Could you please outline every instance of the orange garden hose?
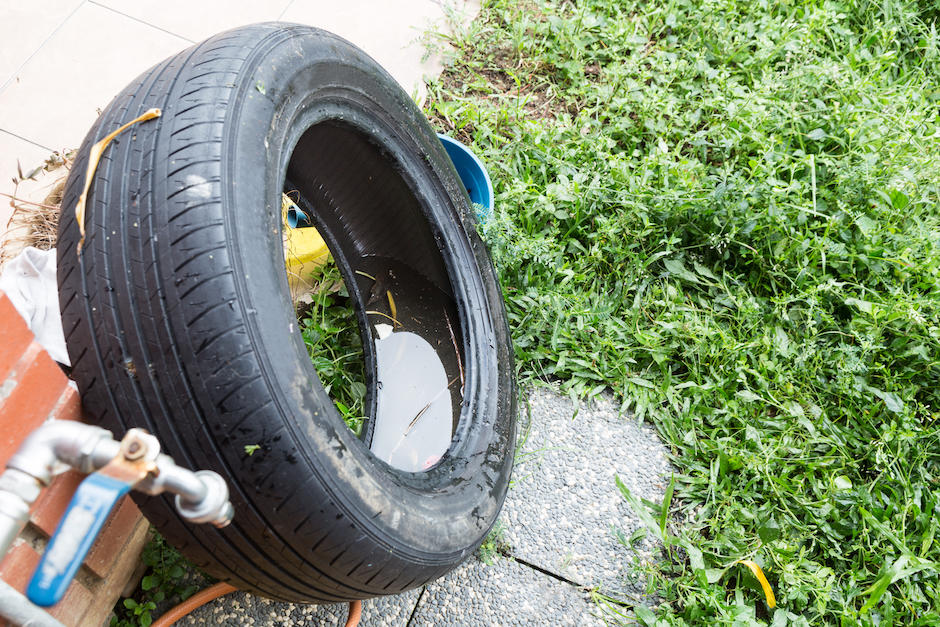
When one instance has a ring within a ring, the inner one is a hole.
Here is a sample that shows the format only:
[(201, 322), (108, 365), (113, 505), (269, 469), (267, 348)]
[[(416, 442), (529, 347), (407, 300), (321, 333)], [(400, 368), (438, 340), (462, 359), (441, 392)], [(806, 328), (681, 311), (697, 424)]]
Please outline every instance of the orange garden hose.
[(358, 600), (350, 603), (348, 618), (345, 627), (356, 627), (359, 623), (362, 611), (362, 602)]
[[(201, 591), (174, 607), (152, 623), (151, 627), (170, 627), (179, 620), (198, 608), (220, 597), (237, 590), (237, 589), (228, 583), (220, 582)], [(361, 617), (362, 607), (362, 601), (355, 601), (350, 603), (349, 612), (346, 627), (356, 627), (359, 623)]]
[(195, 594), (191, 597), (174, 607), (152, 623), (152, 627), (169, 627), (181, 618), (187, 615), (196, 609), (209, 602), (236, 590), (236, 588), (228, 583), (220, 582), (209, 587)]

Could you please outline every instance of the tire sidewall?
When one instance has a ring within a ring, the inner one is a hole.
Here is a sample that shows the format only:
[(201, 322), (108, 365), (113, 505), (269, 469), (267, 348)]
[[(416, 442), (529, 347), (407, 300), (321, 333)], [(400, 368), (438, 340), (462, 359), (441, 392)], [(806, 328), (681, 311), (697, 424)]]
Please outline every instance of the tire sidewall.
[[(477, 546), (496, 519), (508, 485), (514, 441), (515, 399), (511, 355), (500, 348), (508, 344), (508, 334), (495, 275), (466, 210), (467, 200), (451, 164), (421, 112), (375, 62), (342, 39), (318, 30), (315, 38), (298, 36), (315, 29), (292, 27), (269, 36), (254, 50), (254, 59), (227, 115), (223, 144), (222, 202), (227, 239), (237, 254), (231, 256), (239, 303), (250, 340), (259, 358), (273, 403), (297, 446), (299, 462), (311, 470), (333, 500), (379, 544), (416, 561), (439, 564), (460, 559)], [(297, 328), (285, 272), (280, 219), (280, 201), (286, 169), (294, 146), (305, 129), (325, 119), (340, 119), (359, 130), (387, 151), (418, 198), (443, 253), (460, 314), (467, 373), (461, 417), (452, 447), (437, 466), (424, 473), (401, 472), (376, 459), (347, 428), (317, 378)], [(294, 521), (284, 521), (285, 531), (294, 527)]]

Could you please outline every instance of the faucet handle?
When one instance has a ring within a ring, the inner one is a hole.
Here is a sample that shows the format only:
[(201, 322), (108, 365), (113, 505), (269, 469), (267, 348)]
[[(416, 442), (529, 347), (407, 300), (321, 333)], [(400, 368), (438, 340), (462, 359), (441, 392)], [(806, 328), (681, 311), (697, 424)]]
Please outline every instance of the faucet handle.
[(27, 597), (36, 605), (48, 607), (58, 602), (63, 596), (115, 505), (130, 489), (150, 475), (158, 472), (156, 461), (160, 448), (156, 438), (142, 429), (130, 429), (122, 440), (118, 454), (99, 470), (84, 479), (73, 496), (63, 517), (52, 536), (27, 588)]
[(35, 604), (44, 607), (52, 606), (61, 599), (118, 500), (130, 490), (131, 484), (96, 472), (84, 479), (73, 496), (64, 515), (50, 541), (26, 590), (27, 597)]

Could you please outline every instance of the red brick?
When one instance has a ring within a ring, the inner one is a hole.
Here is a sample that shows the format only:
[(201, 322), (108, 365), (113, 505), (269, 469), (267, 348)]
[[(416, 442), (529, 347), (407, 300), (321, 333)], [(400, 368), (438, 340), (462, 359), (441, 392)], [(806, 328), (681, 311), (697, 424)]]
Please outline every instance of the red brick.
[[(59, 367), (37, 343), (6, 295), (0, 292), (0, 385), (5, 384), (0, 396), (0, 469), (4, 466), (26, 436), (48, 418), (82, 420), (80, 399)], [(125, 496), (109, 518), (85, 561), (86, 573), (98, 577), (92, 591), (76, 580), (72, 582), (64, 598), (49, 612), (67, 625), (100, 624), (106, 619), (124, 584), (135, 568), (141, 548), (146, 541), (148, 525), (133, 502)], [(52, 534), (83, 476), (74, 470), (57, 477), (42, 493), (30, 512), (33, 525), (48, 536)], [(20, 542), (0, 562), (0, 577), (21, 591), (25, 589), (41, 557), (29, 543)]]
[[(74, 470), (70, 470), (54, 478), (49, 487), (43, 490), (31, 509), (31, 522), (41, 530), (48, 537), (53, 533), (79, 483), (83, 480), (84, 475)], [(63, 420), (79, 420), (81, 416), (81, 409), (78, 394), (71, 386), (67, 386), (62, 393), (50, 413), (50, 417)]]
[(30, 544), (23, 542), (12, 548), (0, 563), (0, 578), (24, 594), (26, 587), (39, 561), (40, 557)]
[[(92, 546), (84, 563), (96, 575), (102, 578), (106, 577), (119, 557), (122, 548), (132, 533), (141, 517), (139, 509), (129, 496), (125, 496), (118, 503), (103, 527), (96, 541)], [(70, 471), (57, 477), (49, 487), (43, 492), (32, 508), (30, 520), (48, 539), (54, 533), (76, 489), (85, 476), (75, 471)]]
[[(0, 566), (0, 577), (23, 594), (38, 564), (40, 556), (28, 543), (21, 543), (8, 553)], [(82, 625), (82, 619), (94, 600), (94, 596), (86, 587), (76, 580), (72, 581), (62, 600), (51, 609), (50, 613), (66, 625)], [(6, 627), (7, 622), (0, 620), (0, 626)]]
[(126, 495), (121, 500), (110, 515), (97, 539), (85, 560), (84, 564), (100, 577), (106, 577), (121, 556), (125, 545), (133, 533), (138, 523), (142, 517), (139, 509), (130, 497)]
[[(10, 550), (0, 564), (0, 578), (24, 594), (28, 583), (39, 561), (40, 555), (27, 543), (20, 543)], [(0, 627), (11, 627), (8, 622), (0, 619)]]
[[(5, 466), (7, 460), (18, 447), (20, 442), (37, 426), (42, 422), (44, 416), (34, 414), (30, 412), (16, 419), (7, 418), (0, 422), (0, 452), (0, 466)], [(30, 343), (7, 368), (6, 377), (0, 381), (0, 412), (14, 393), (18, 384), (19, 374), (34, 361), (38, 353), (39, 347), (34, 343)]]
[(40, 413), (43, 420), (56, 405), (59, 398), (67, 386), (68, 380), (58, 365), (38, 343), (33, 341), (25, 351), (8, 376), (5, 385), (9, 385), (11, 380), (15, 381), (15, 389), (4, 399), (0, 412), (0, 421), (5, 417), (16, 417), (21, 412)]
[(86, 614), (95, 602), (95, 595), (87, 588), (77, 580), (73, 580), (61, 601), (48, 610), (51, 615), (68, 627), (83, 627), (88, 624), (84, 620)]
[(69, 420), (82, 421), (83, 414), (79, 395), (74, 386), (67, 385), (60, 396), (49, 417), (62, 420)]
[(67, 384), (67, 379), (57, 365), (38, 344), (32, 343), (12, 370), (3, 385), (8, 387), (12, 381), (16, 385), (0, 403), (0, 423), (3, 427), (0, 437), (0, 466), (4, 466), (10, 457), (18, 448), (21, 441), (34, 429), (45, 420), (56, 405)]
[[(90, 589), (76, 579), (72, 581), (62, 600), (50, 609), (50, 614), (66, 625), (78, 627), (105, 625), (114, 605), (117, 601), (125, 584), (137, 566), (140, 553), (149, 538), (149, 524), (139, 515), (135, 520), (135, 525), (125, 545), (121, 548), (106, 579), (94, 579)], [(7, 568), (13, 572), (14, 578), (1, 577), (22, 592), (25, 588), (34, 571), (40, 556), (27, 544), (19, 544), (9, 556), (14, 559), (9, 559), (10, 565), (5, 560), (0, 570)], [(0, 619), (0, 627), (7, 627), (6, 623)]]
[(84, 617), (84, 623), (91, 626), (98, 625), (107, 625), (107, 621), (115, 604), (130, 581), (134, 579), (135, 572), (140, 563), (139, 558), (141, 552), (149, 538), (149, 525), (144, 517), (140, 517), (137, 524), (128, 541), (122, 549), (120, 557), (116, 562), (112, 571), (108, 573), (108, 577), (95, 586), (95, 605), (88, 609)]
[(10, 370), (33, 340), (33, 335), (22, 318), (16, 310), (7, 296), (0, 290), (0, 381), (6, 379)]
[(75, 491), (86, 475), (73, 470), (70, 470), (56, 477), (52, 482), (49, 487), (43, 490), (31, 509), (30, 520), (37, 527), (48, 537), (53, 534)]

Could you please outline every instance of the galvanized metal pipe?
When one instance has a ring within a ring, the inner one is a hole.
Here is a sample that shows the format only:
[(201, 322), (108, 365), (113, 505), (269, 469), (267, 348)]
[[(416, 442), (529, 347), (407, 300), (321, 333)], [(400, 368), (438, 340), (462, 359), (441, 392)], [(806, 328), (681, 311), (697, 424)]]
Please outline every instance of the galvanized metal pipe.
[[(29, 519), (29, 508), (38, 496), (42, 486), (39, 479), (17, 469), (7, 468), (0, 476), (0, 560), (5, 555)], [(63, 627), (61, 623), (33, 604), (20, 592), (0, 579), (0, 615), (14, 625)]]
[(206, 485), (198, 478), (194, 472), (179, 466), (167, 455), (160, 455), (156, 461), (159, 472), (140, 483), (136, 489), (149, 494), (157, 494), (168, 491), (181, 496), (184, 500), (194, 502), (202, 501), (206, 496)]
[(18, 470), (8, 469), (0, 475), (0, 559), (4, 556), (28, 520), (30, 506), (38, 496), (41, 488), (40, 482), (35, 478)]
[(23, 595), (7, 583), (0, 580), (0, 614), (14, 625), (19, 625), (31, 627), (64, 627), (64, 625), (46, 612), (35, 606)]
[(7, 463), (7, 468), (15, 468), (35, 477), (45, 485), (49, 484), (59, 465), (63, 464), (87, 474), (104, 465), (119, 452), (120, 444), (113, 439), (111, 432), (105, 429), (73, 421), (51, 420), (44, 423), (30, 434)]
[[(7, 463), (7, 468), (0, 476), (0, 559), (8, 551), (28, 520), (30, 506), (37, 498), (42, 488), (50, 483), (54, 475), (70, 467), (85, 473), (91, 473), (103, 467), (121, 454), (121, 444), (113, 439), (111, 432), (98, 427), (71, 421), (49, 420), (31, 433)], [(176, 505), (182, 516), (193, 522), (208, 522), (222, 528), (231, 521), (233, 510), (225, 481), (215, 473), (207, 471), (194, 472), (177, 466), (170, 456), (158, 455), (155, 461), (156, 468), (154, 474), (136, 485), (136, 489), (152, 494), (169, 491), (177, 495)], [(0, 580), (0, 615), (15, 625), (63, 627), (61, 623), (32, 603), (23, 594)], [(153, 454), (160, 450), (158, 442), (152, 438)]]

